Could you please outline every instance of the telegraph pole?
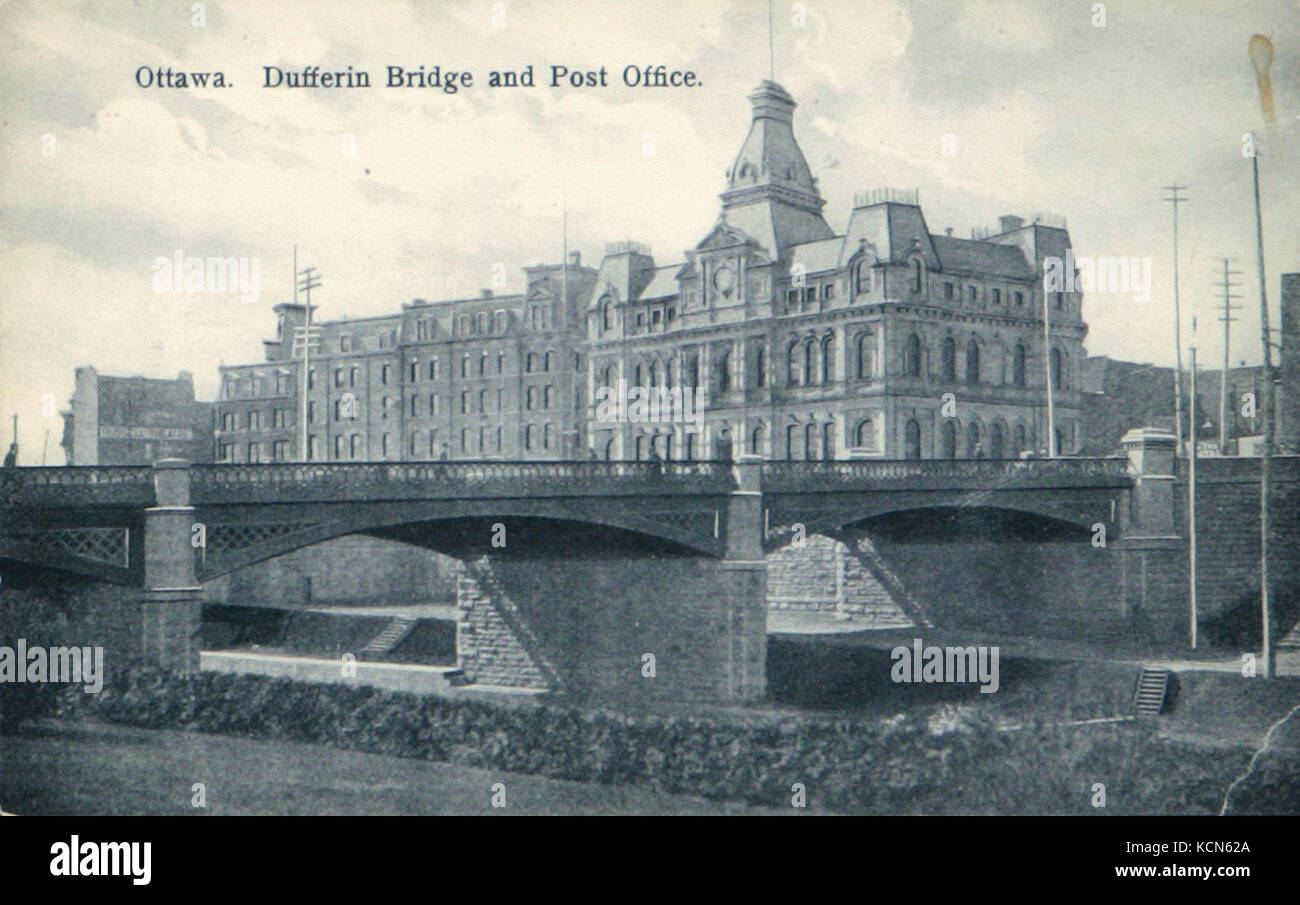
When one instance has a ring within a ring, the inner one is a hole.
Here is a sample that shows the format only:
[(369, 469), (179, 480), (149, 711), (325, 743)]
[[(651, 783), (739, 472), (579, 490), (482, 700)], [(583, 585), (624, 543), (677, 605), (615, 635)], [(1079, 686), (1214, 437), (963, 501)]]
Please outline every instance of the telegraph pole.
[(1255, 214), (1263, 360), (1263, 380), (1261, 458), (1260, 531), (1260, 578), (1262, 655), (1261, 676), (1271, 678), (1273, 674), (1273, 659), (1269, 589), (1270, 463), (1272, 452), (1274, 403), (1273, 392), (1272, 348), (1267, 298), (1258, 159), (1259, 153), (1257, 137), (1254, 137), (1251, 157)]
[(301, 288), (306, 297), (304, 326), (295, 330), (294, 345), (302, 343), (302, 382), (300, 416), (300, 461), (309, 462), (309, 433), (308, 424), (310, 377), (310, 350), (314, 340), (311, 322), (312, 311), (311, 298), (311, 291), (320, 286), (321, 282), (315, 268), (311, 267), (299, 270), (297, 264), (297, 245), (294, 249), (294, 304), (298, 305), (298, 293)]
[[(1188, 459), (1188, 529), (1189, 551), (1189, 622), (1190, 646), (1194, 650), (1198, 647), (1197, 555), (1196, 495), (1197, 489), (1196, 473), (1197, 451), (1197, 348), (1194, 343), (1189, 349), (1191, 370), (1190, 383), (1191, 432)], [(1194, 341), (1196, 321), (1194, 317), (1193, 322)]]
[(1162, 187), (1172, 194), (1162, 200), (1172, 204), (1174, 281), (1174, 323), (1176, 359), (1174, 390), (1175, 423), (1178, 455), (1185, 455), (1184, 423), (1183, 423), (1181, 382), (1183, 374), (1182, 360), (1178, 252), (1178, 206), (1189, 199), (1179, 195), (1188, 187), (1175, 184)]
[(1219, 445), (1220, 455), (1228, 455), (1228, 407), (1227, 398), (1228, 376), (1230, 364), (1230, 323), (1237, 321), (1230, 312), (1241, 309), (1239, 305), (1231, 305), (1231, 300), (1241, 296), (1232, 293), (1232, 290), (1240, 287), (1239, 283), (1233, 282), (1232, 277), (1241, 275), (1241, 271), (1230, 270), (1230, 259), (1224, 257), (1222, 280), (1219, 285), (1223, 292), (1223, 302), (1222, 315), (1218, 318), (1223, 324), (1223, 360), (1220, 384), (1219, 413)]

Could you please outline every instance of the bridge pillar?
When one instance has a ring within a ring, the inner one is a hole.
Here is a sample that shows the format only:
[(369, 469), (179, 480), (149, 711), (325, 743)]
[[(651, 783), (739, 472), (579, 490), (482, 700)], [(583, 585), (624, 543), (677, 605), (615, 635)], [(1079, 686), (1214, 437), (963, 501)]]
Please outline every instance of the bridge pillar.
[(196, 634), (200, 625), (203, 590), (196, 577), (194, 548), (191, 543), (194, 509), (190, 504), (188, 462), (180, 459), (163, 459), (154, 463), (155, 506), (146, 509), (144, 515), (144, 591), (142, 596), (143, 656), (148, 664), (180, 672), (190, 672), (198, 669), (199, 652)]
[(737, 702), (760, 700), (766, 695), (766, 598), (767, 566), (763, 549), (763, 533), (762, 456), (744, 454), (733, 465), (734, 488), (728, 502), (726, 526), (726, 551), (724, 561), (719, 564), (723, 595), (726, 608), (728, 697)]
[(1170, 432), (1150, 426), (1129, 431), (1122, 439), (1135, 481), (1117, 548), (1121, 551), (1124, 609), (1137, 632), (1156, 642), (1189, 641), (1189, 625), (1187, 621), (1187, 561), (1186, 540), (1179, 529), (1176, 493), (1176, 437)]

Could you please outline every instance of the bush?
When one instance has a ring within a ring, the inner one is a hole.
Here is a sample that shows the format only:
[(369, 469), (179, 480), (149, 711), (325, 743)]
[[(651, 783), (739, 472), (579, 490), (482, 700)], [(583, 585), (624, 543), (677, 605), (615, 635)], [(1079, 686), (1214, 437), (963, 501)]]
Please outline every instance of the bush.
[(1245, 760), (1158, 738), (1149, 727), (1119, 724), (1087, 727), (1033, 726), (1006, 732), (970, 709), (946, 708), (930, 716), (909, 715), (871, 722), (795, 717), (767, 723), (718, 717), (636, 715), (544, 705), (527, 707), (471, 699), (413, 695), (362, 686), (304, 683), (282, 678), (209, 673), (174, 677), (156, 669), (133, 670), (124, 690), (107, 689), (87, 706), (103, 718), (150, 728), (188, 729), (253, 738), (318, 743), (341, 748), (586, 781), (641, 784), (667, 792), (788, 807), (795, 782), (805, 786), (810, 804), (842, 812), (937, 813), (1090, 813), (1093, 782), (1105, 783), (1111, 813), (1213, 813), (1235, 771)]

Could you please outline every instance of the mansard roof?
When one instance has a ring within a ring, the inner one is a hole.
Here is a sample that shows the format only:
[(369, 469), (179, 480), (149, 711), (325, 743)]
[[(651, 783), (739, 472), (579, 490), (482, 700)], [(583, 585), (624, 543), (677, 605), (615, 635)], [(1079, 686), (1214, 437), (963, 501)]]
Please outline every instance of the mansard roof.
[(942, 270), (1018, 279), (1034, 279), (1035, 273), (1021, 250), (1015, 246), (984, 241), (932, 235), (931, 240), (939, 257)]
[(640, 300), (646, 300), (675, 297), (679, 292), (678, 274), (681, 268), (682, 264), (673, 265), (656, 268), (655, 272), (649, 283), (640, 294)]

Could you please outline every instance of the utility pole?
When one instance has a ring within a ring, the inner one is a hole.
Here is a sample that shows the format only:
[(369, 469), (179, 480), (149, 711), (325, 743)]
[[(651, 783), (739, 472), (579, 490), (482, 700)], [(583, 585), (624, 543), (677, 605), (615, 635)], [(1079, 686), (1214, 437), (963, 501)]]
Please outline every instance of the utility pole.
[(1273, 676), (1273, 653), (1269, 588), (1270, 464), (1272, 453), (1274, 404), (1271, 336), (1267, 298), (1258, 159), (1259, 147), (1256, 135), (1252, 142), (1252, 170), (1256, 228), (1263, 362), (1263, 379), (1261, 459), (1260, 528), (1260, 581), (1262, 656), (1261, 674), (1265, 679)]
[[(1188, 459), (1188, 529), (1189, 551), (1189, 624), (1190, 646), (1195, 651), (1198, 642), (1197, 553), (1196, 495), (1197, 491), (1196, 469), (1197, 457), (1197, 348), (1194, 343), (1189, 349), (1191, 370), (1190, 383), (1191, 432)], [(1195, 317), (1192, 324), (1195, 341)]]
[(1184, 425), (1183, 420), (1181, 383), (1183, 374), (1182, 360), (1178, 252), (1178, 206), (1189, 199), (1179, 195), (1188, 187), (1175, 184), (1162, 187), (1172, 194), (1162, 200), (1172, 203), (1173, 225), (1174, 301), (1174, 324), (1176, 360), (1175, 380), (1174, 384), (1175, 430), (1177, 441), (1177, 455), (1185, 455)]
[(1219, 319), (1223, 324), (1223, 360), (1220, 384), (1219, 413), (1219, 445), (1220, 455), (1228, 455), (1228, 409), (1227, 398), (1228, 376), (1230, 365), (1230, 323), (1236, 321), (1230, 312), (1241, 309), (1239, 305), (1231, 305), (1231, 300), (1241, 296), (1232, 294), (1232, 290), (1240, 287), (1239, 283), (1233, 282), (1232, 277), (1241, 275), (1241, 271), (1230, 270), (1230, 259), (1224, 257), (1222, 280), (1219, 285), (1223, 292), (1223, 305), (1222, 314)]
[(1057, 458), (1056, 434), (1055, 430), (1053, 388), (1052, 361), (1050, 338), (1049, 294), (1044, 280), (1043, 303), (1044, 341), (1044, 360), (1046, 395), (1047, 435), (1047, 455), (1049, 459)]
[(322, 284), (314, 266), (299, 271), (297, 264), (297, 245), (294, 249), (294, 304), (298, 305), (298, 293), (301, 289), (306, 295), (304, 326), (295, 331), (294, 342), (295, 348), (301, 341), (302, 349), (302, 364), (300, 430), (300, 461), (309, 462), (309, 431), (308, 424), (310, 377), (310, 348), (316, 340), (311, 323), (312, 312), (311, 291)]

